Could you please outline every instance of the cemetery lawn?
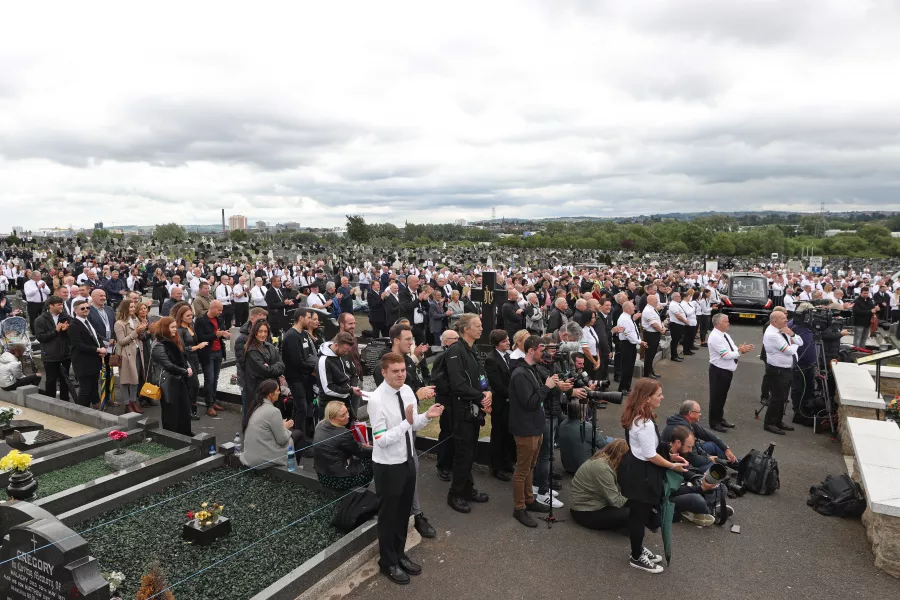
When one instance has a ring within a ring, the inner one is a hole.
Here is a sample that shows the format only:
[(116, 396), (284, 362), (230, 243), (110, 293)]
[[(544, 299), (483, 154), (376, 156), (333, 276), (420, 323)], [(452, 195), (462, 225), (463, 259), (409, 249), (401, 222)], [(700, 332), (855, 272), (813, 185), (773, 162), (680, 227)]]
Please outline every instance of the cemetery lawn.
[[(103, 571), (122, 571), (127, 578), (117, 594), (125, 598), (133, 598), (150, 564), (156, 561), (163, 569), (169, 585), (179, 584), (171, 590), (177, 600), (231, 600), (251, 597), (339, 539), (342, 534), (329, 524), (338, 506), (334, 497), (257, 472), (239, 472), (233, 469), (221, 468), (196, 476), (73, 527), (88, 541), (92, 555), (98, 559)], [(204, 500), (224, 504), (224, 516), (231, 518), (232, 534), (204, 547), (187, 543), (180, 537), (188, 510), (198, 510)], [(321, 508), (310, 517), (256, 544), (202, 573), (192, 577), (194, 573), (264, 538), (274, 531)], [(150, 507), (141, 512), (106, 526), (101, 524), (143, 508)], [(153, 505), (182, 494), (186, 495), (158, 506)], [(185, 493), (207, 484), (213, 484), (195, 492)]]
[[(45, 498), (75, 486), (80, 485), (101, 477), (109, 475), (116, 472), (105, 464), (104, 455), (100, 456), (37, 476), (38, 486), (35, 498)], [(148, 459), (159, 457), (173, 452), (172, 448), (153, 442), (140, 442), (127, 445), (127, 449), (146, 455)]]
[[(422, 429), (415, 433), (419, 437), (424, 437), (436, 439), (439, 437), (440, 429), (439, 418), (434, 418)], [(491, 414), (485, 415), (485, 424), (481, 428), (479, 434), (479, 438), (490, 436), (491, 428)], [(418, 411), (423, 414), (426, 411), (434, 404), (434, 399), (420, 401)]]

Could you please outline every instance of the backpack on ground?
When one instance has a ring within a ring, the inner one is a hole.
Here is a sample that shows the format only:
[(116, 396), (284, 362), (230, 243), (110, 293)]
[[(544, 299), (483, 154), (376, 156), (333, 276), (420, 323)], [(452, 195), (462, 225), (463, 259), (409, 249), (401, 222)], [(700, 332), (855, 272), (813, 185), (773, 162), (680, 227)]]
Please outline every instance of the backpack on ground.
[(361, 491), (349, 494), (339, 504), (331, 523), (336, 528), (344, 533), (348, 533), (361, 525), (368, 520), (376, 516), (380, 505), (380, 498), (370, 490), (365, 489)]
[(812, 507), (818, 513), (827, 516), (852, 517), (856, 518), (862, 515), (866, 507), (866, 501), (863, 491), (857, 482), (853, 481), (847, 474), (835, 476), (828, 475), (823, 482), (810, 488), (810, 495), (807, 501), (807, 505)]
[(751, 492), (762, 495), (770, 495), (780, 488), (779, 468), (777, 462), (772, 456), (776, 444), (770, 444), (768, 448), (762, 452), (752, 449), (740, 462), (738, 473), (738, 482)]

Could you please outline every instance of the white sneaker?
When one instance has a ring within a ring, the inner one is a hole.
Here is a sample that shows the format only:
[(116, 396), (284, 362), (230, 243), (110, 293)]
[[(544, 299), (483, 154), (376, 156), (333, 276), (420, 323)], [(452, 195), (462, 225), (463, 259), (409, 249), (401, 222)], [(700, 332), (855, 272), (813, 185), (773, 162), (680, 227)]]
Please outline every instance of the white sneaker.
[(655, 564), (663, 562), (663, 557), (661, 555), (657, 555), (647, 548), (643, 546), (642, 555), (643, 557), (647, 558), (650, 562)]
[[(539, 494), (539, 490), (538, 486), (533, 486), (533, 492), (534, 496)], [(552, 494), (554, 498), (558, 497), (559, 493), (558, 490), (552, 490)]]
[[(535, 496), (535, 501), (542, 504), (550, 506), (550, 502), (551, 496), (548, 494), (539, 494)], [(552, 508), (556, 509), (564, 507), (564, 505), (561, 501), (554, 497), (552, 500)]]
[(702, 527), (706, 527), (712, 525), (715, 521), (715, 516), (708, 514), (699, 514), (688, 512), (681, 512), (681, 518), (685, 520), (693, 523)]
[(638, 559), (630, 558), (630, 565), (635, 568), (651, 573), (655, 574), (663, 572), (663, 567), (650, 561), (644, 554)]

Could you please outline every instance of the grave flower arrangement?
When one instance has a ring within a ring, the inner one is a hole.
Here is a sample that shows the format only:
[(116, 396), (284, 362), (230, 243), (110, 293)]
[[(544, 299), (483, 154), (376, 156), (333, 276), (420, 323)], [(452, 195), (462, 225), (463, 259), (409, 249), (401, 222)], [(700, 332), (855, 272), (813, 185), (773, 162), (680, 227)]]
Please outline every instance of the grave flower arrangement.
[(29, 454), (20, 452), (19, 450), (13, 449), (4, 457), (0, 461), (0, 470), (5, 471), (14, 470), (19, 473), (23, 473), (28, 471), (32, 463), (32, 456)]
[(126, 577), (122, 572), (111, 571), (113, 572), (102, 572), (101, 574), (105, 580), (109, 583), (111, 592), (115, 592), (122, 584), (125, 581)]
[(885, 415), (887, 419), (892, 420), (900, 426), (900, 396), (895, 396), (891, 401), (887, 403), (886, 408)]
[(210, 527), (216, 523), (224, 510), (224, 506), (220, 504), (211, 502), (202, 502), (199, 511), (189, 511), (186, 516), (189, 520), (194, 521), (201, 528), (205, 528)]
[(23, 412), (19, 409), (10, 407), (7, 407), (0, 409), (0, 427), (5, 427), (9, 425), (13, 419), (17, 416)]
[(128, 433), (123, 431), (117, 430), (112, 430), (108, 435), (109, 438), (114, 441), (116, 445), (116, 449), (115, 454), (123, 454), (125, 451), (122, 446), (122, 442), (128, 437)]

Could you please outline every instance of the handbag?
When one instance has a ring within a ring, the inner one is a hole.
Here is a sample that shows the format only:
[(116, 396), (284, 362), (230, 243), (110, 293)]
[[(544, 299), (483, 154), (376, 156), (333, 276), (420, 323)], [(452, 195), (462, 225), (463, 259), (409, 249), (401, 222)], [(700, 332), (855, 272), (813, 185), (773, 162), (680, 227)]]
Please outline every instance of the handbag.
[(109, 356), (109, 367), (121, 367), (122, 363), (122, 356), (113, 354)]
[[(147, 380), (142, 386), (139, 392), (139, 396), (147, 398), (158, 402), (162, 397), (162, 393), (160, 385), (154, 385), (149, 380), (149, 375), (148, 371), (151, 365), (151, 361), (148, 358), (147, 365), (147, 369), (145, 369), (145, 374), (147, 374)], [(154, 341), (150, 348), (151, 352), (148, 352), (148, 355), (151, 354), (153, 348), (156, 342)], [(157, 383), (161, 383), (162, 373), (159, 378)]]

